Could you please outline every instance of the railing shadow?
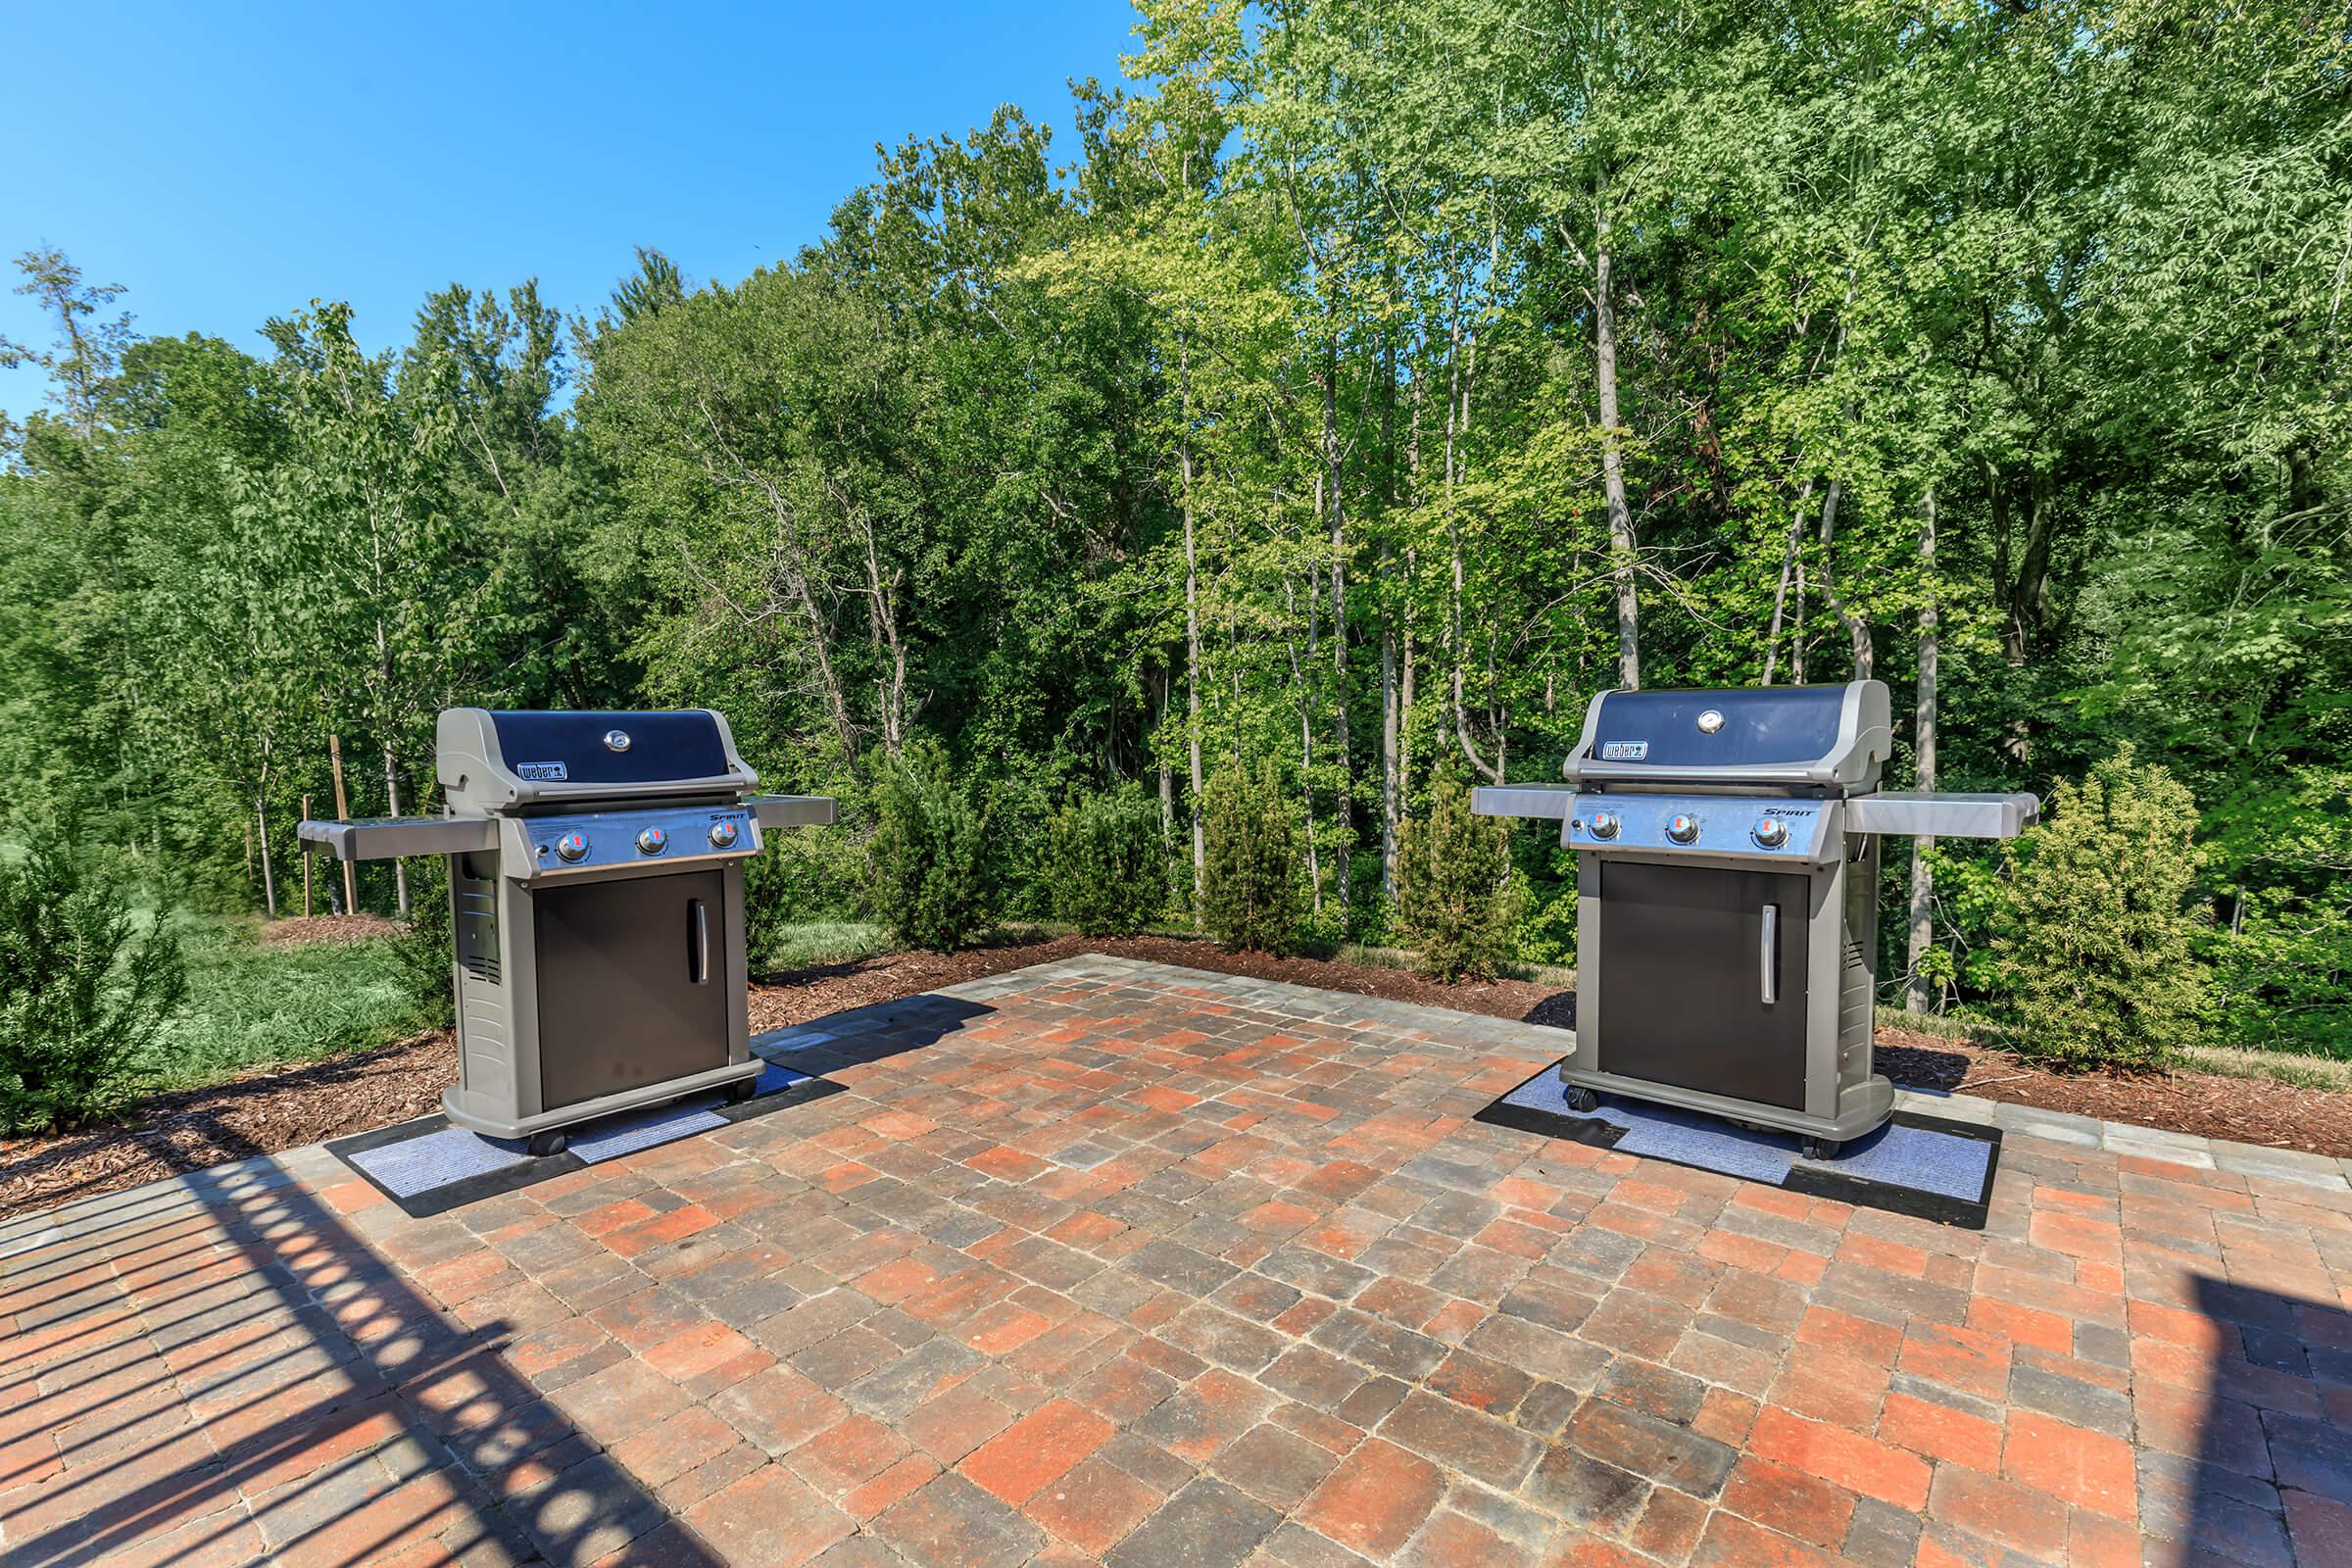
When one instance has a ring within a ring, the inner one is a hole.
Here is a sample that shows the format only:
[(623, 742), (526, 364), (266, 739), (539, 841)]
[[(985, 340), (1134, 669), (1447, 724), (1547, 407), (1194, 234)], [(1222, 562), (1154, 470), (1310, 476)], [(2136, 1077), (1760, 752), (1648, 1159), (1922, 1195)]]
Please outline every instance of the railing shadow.
[[(452, 1556), (480, 1548), (566, 1563), (608, 1555), (633, 1538), (665, 1560), (699, 1567), (719, 1561), (504, 1359), (511, 1324), (452, 1322), (315, 1195), (273, 1165), (257, 1162), (72, 1205), (47, 1229), (29, 1215), (8, 1222), (10, 1288), (37, 1319), (45, 1282), (59, 1310), (29, 1329), (17, 1309), (19, 1351), (0, 1372), (0, 1555), (11, 1568), (57, 1568), (133, 1552), (156, 1561), (296, 1557), (332, 1568), (363, 1568), (414, 1544), (420, 1510)], [(118, 1290), (75, 1281), (102, 1269)]]
[[(2182, 1547), (2177, 1559), (2151, 1550), (2149, 1562), (2298, 1563), (2304, 1568), (2330, 1568), (2352, 1543), (2352, 1313), (2343, 1307), (2199, 1276), (2192, 1281), (2196, 1310), (2212, 1325), (2213, 1339), (2192, 1458), (2151, 1454), (2142, 1466), (2151, 1522)], [(2142, 1431), (2162, 1430), (2161, 1391), (2143, 1390)]]

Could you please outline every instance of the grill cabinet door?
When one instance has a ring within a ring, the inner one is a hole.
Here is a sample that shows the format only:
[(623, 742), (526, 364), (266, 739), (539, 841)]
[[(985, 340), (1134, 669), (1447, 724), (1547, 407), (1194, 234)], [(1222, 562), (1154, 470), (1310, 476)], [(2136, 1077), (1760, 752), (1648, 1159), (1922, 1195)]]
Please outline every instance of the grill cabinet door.
[(1805, 1100), (1805, 1030), (1809, 878), (1804, 875), (1602, 860), (1597, 1067), (1604, 1072), (1800, 1110)]
[(542, 1106), (549, 1109), (726, 1065), (728, 1051), (727, 988), (742, 983), (730, 970), (724, 944), (723, 874), (713, 870), (543, 889), (535, 895)]

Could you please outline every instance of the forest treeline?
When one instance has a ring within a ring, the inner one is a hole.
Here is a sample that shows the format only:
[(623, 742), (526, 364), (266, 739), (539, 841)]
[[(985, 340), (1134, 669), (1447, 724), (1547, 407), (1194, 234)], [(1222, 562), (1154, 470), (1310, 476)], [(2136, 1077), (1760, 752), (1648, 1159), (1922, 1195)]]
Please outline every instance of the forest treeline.
[[(717, 706), (769, 785), (865, 800), (881, 760), (933, 747), (982, 790), (1015, 911), (1046, 822), (1070, 796), (1127, 787), (1157, 806), (1180, 912), (1203, 853), (1198, 802), (1220, 763), (1273, 761), (1302, 816), (1310, 920), (1330, 936), (1390, 931), (1400, 835), (1438, 776), (1549, 778), (1600, 687), (1886, 679), (1903, 716), (1890, 784), (2049, 790), (2129, 743), (2189, 786), (2200, 813), (2202, 946), (2236, 1040), (2351, 1051), (2352, 590), (2347, 589), (2345, 296), (2352, 250), (2348, 14), (2341, 3), (1829, 3), (1146, 0), (1124, 84), (1079, 83), (1062, 137), (1007, 108), (970, 135), (902, 144), (791, 265), (698, 284), (653, 248), (591, 317), (567, 319), (529, 283), (433, 293), (396, 353), (361, 349), (347, 308), (315, 302), (245, 339), (138, 337), (98, 259), (36, 249), (20, 265), (54, 322), (49, 405), (8, 428), (0, 499), (0, 768), (15, 805), (148, 856), (194, 897), (285, 903), (300, 798), (327, 801), (326, 737), (341, 737), (355, 815), (431, 807), (431, 715), (444, 706)], [(1950, 846), (1888, 862), (1888, 990), (1935, 1005), (1985, 992), (1998, 858)], [(855, 833), (799, 835), (766, 887), (811, 911), (867, 897)], [(1567, 955), (1573, 867), (1532, 830), (1518, 838), (1524, 956)], [(371, 869), (368, 903), (408, 896)]]

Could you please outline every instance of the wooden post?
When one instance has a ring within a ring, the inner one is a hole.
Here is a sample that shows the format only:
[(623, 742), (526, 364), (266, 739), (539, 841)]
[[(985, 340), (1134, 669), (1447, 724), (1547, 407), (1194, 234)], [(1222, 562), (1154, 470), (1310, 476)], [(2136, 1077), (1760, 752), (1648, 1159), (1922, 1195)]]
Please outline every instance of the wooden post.
[[(303, 917), (307, 920), (313, 916), (313, 887), (312, 855), (306, 853), (301, 856), (303, 870)], [(310, 819), (312, 797), (306, 794), (302, 797), (301, 806), (302, 815), (305, 820)]]
[[(330, 734), (330, 760), (338, 820), (349, 821), (348, 803), (338, 735)], [(346, 859), (341, 862), (345, 894), (345, 914), (358, 913), (356, 891), (356, 867), (353, 861)]]

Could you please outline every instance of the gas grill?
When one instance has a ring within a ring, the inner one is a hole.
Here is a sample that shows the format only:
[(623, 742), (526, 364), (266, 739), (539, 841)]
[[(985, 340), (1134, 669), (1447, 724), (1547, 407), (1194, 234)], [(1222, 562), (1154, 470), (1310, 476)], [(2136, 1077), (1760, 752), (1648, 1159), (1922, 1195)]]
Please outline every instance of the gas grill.
[(764, 830), (835, 821), (832, 799), (749, 794), (759, 783), (716, 711), (536, 712), (450, 709), (437, 719), (437, 775), (446, 801), (442, 816), (301, 823), (305, 850), (352, 861), (439, 854), (448, 858), (461, 1078), (443, 1094), (450, 1121), (490, 1136), (529, 1140), (533, 1153), (560, 1152), (571, 1124), (710, 1089), (747, 1098), (763, 1064), (749, 1054), (743, 863), (762, 850)]
[(1843, 685), (1707, 691), (1606, 691), (1593, 698), (1561, 785), (1478, 788), (1473, 808), (1482, 814), (1560, 820), (1561, 846), (1577, 851), (1579, 939), (1575, 1051), (1559, 1067), (1572, 1108), (1590, 1112), (1602, 1091), (1799, 1134), (1809, 1157), (1826, 1157), (1888, 1120), (1894, 1093), (1873, 1069), (1872, 1036), (1879, 953), (1875, 913), (1882, 835), (2012, 838), (2039, 816), (2034, 795), (1879, 794), (1890, 743), (1887, 688), (1867, 679)]

